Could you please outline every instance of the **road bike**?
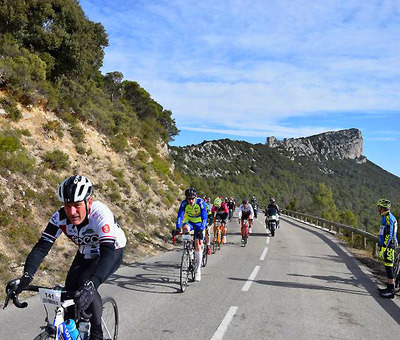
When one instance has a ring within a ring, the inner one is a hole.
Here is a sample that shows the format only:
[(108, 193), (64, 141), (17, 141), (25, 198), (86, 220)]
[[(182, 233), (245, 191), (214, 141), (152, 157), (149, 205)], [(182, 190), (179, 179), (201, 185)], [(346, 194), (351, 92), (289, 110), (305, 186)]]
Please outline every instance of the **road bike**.
[[(45, 319), (46, 325), (40, 327), (42, 330), (33, 340), (44, 340), (48, 339), (65, 340), (73, 339), (67, 327), (70, 321), (63, 318), (67, 307), (74, 306), (75, 304), (73, 298), (76, 291), (66, 291), (61, 285), (56, 285), (52, 288), (48, 287), (30, 285), (23, 291), (39, 292), (40, 299), (46, 313)], [(102, 326), (104, 339), (111, 340), (118, 340), (118, 335), (119, 316), (116, 301), (111, 297), (104, 297), (102, 300)], [(75, 323), (79, 333), (77, 340), (88, 340), (90, 336), (90, 324), (89, 320), (91, 315), (84, 313), (79, 314), (75, 305)], [(28, 306), (27, 302), (20, 302), (19, 297), (15, 292), (20, 280), (16, 279), (9, 282), (6, 287), (6, 297), (3, 309), (6, 308), (10, 299), (17, 308), (25, 308)], [(50, 322), (48, 309), (54, 309), (54, 320)]]
[[(249, 223), (247, 219), (243, 219), (245, 220), (241, 220), (241, 227), (242, 243), (244, 247), (247, 245), (249, 233)], [(239, 222), (240, 224), (240, 219)]]
[[(207, 265), (208, 259), (208, 249), (210, 246), (206, 244), (205, 240), (202, 249), (203, 249), (202, 254), (202, 267), (205, 267)], [(209, 233), (209, 229), (207, 226), (205, 230), (206, 236), (207, 234), (206, 240), (209, 240), (210, 235)]]
[(220, 219), (216, 219), (215, 224), (214, 232), (213, 237), (213, 249), (212, 249), (214, 254), (216, 253), (217, 249), (220, 250), (220, 246), (222, 242), (222, 229), (223, 227)]
[(189, 233), (185, 234), (179, 233), (173, 237), (173, 243), (176, 244), (176, 236), (182, 235), (183, 249), (180, 267), (180, 288), (182, 293), (185, 292), (189, 279), (189, 273), (193, 282), (195, 279), (195, 272), (196, 264), (194, 248), (194, 241), (192, 237)]
[(233, 216), (233, 210), (231, 207), (229, 210), (228, 220), (231, 221), (231, 220)]
[(396, 252), (396, 254), (393, 267), (394, 272), (395, 284), (395, 290), (397, 293), (400, 289), (400, 248), (398, 248)]

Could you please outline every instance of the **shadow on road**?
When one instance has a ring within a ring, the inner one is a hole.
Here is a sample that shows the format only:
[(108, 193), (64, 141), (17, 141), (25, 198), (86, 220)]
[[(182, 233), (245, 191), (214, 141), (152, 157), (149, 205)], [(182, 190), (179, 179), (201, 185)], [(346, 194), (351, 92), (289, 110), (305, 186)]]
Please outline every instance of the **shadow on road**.
[[(256, 283), (266, 285), (281, 287), (298, 289), (317, 290), (336, 292), (351, 294), (358, 295), (363, 295), (365, 296), (370, 295), (366, 292), (361, 292), (363, 291), (341, 288), (333, 287), (329, 287), (321, 285), (312, 284), (308, 284), (296, 282), (279, 281), (263, 280), (255, 280), (252, 282)], [(249, 279), (235, 278), (228, 278), (235, 281), (240, 281), (247, 282)]]
[(130, 267), (136, 269), (141, 272), (133, 276), (127, 276), (119, 274), (118, 272), (108, 279), (105, 284), (117, 285), (118, 286), (125, 289), (148, 293), (163, 294), (175, 294), (180, 292), (179, 279), (179, 264), (174, 261), (158, 261), (153, 263), (137, 262), (130, 264), (126, 264), (125, 267)]
[[(333, 251), (339, 256), (342, 261), (347, 267), (350, 272), (355, 276), (354, 285), (363, 286), (367, 291), (375, 300), (389, 315), (395, 321), (400, 325), (400, 309), (395, 302), (389, 299), (385, 299), (380, 297), (376, 289), (377, 287), (376, 283), (372, 281), (370, 277), (363, 272), (355, 261), (353, 257), (348, 255), (346, 252), (333, 241), (330, 238), (316, 230), (312, 230), (311, 227), (302, 226), (297, 223), (287, 219), (285, 219), (285, 223), (286, 222), (296, 227), (313, 234), (321, 239), (330, 246)], [(317, 279), (321, 279), (321, 277), (316, 277)]]

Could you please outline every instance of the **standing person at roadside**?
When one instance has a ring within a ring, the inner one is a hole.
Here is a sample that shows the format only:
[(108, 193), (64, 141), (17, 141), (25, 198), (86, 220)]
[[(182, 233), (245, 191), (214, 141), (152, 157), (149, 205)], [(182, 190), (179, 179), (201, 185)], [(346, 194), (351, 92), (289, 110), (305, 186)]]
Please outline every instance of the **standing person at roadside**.
[(393, 299), (395, 294), (394, 287), (394, 282), (395, 280), (394, 275), (393, 266), (395, 255), (395, 249), (398, 245), (397, 236), (397, 222), (395, 216), (390, 212), (391, 202), (386, 199), (380, 199), (377, 203), (378, 210), (381, 216), (380, 237), (380, 250), (379, 257), (383, 258), (386, 270), (388, 280), (386, 288), (378, 288), (381, 297)]
[(207, 212), (204, 200), (200, 198), (197, 198), (198, 194), (195, 188), (192, 187), (185, 190), (186, 199), (181, 202), (176, 223), (176, 230), (172, 231), (174, 236), (181, 231), (183, 227), (183, 234), (194, 230), (196, 264), (195, 273), (195, 281), (201, 281), (201, 272), (202, 252), (201, 245), (204, 235), (204, 231), (207, 225)]
[[(17, 295), (29, 285), (41, 263), (59, 236), (63, 233), (74, 243), (79, 247), (66, 278), (65, 287), (67, 291), (75, 291), (75, 301), (78, 311), (93, 314), (90, 320), (91, 326), (90, 340), (103, 339), (101, 322), (102, 310), (102, 301), (97, 289), (120, 265), (122, 261), (123, 249), (126, 244), (126, 238), (124, 233), (117, 223), (112, 212), (106, 205), (99, 201), (93, 201), (92, 195), (93, 189), (91, 181), (87, 177), (75, 175), (64, 180), (59, 186), (57, 192), (58, 199), (64, 204), (51, 218), (41, 237), (28, 256), (24, 268), (24, 274), (20, 279), (16, 292)], [(66, 319), (74, 317), (74, 310), (68, 309), (66, 313)]]

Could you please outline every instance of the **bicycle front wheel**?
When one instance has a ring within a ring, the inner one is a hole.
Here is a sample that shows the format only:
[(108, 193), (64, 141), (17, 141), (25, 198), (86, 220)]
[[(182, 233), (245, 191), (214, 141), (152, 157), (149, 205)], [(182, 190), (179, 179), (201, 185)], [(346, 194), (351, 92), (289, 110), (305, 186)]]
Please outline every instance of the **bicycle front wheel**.
[(41, 333), (34, 338), (34, 340), (42, 340), (53, 339), (55, 338), (54, 334), (53, 336), (51, 335), (46, 331), (45, 331)]
[(208, 245), (204, 245), (202, 257), (202, 267), (205, 267), (207, 265), (208, 257)]
[(215, 254), (217, 250), (217, 245), (218, 247), (217, 242), (217, 235), (215, 232), (213, 239), (213, 254)]
[(395, 291), (399, 291), (400, 289), (400, 253), (396, 258), (394, 264), (394, 269), (395, 287)]
[(189, 258), (189, 254), (188, 250), (184, 249), (181, 261), (180, 276), (180, 284), (181, 292), (183, 293), (186, 289), (188, 283), (189, 267), (190, 260)]
[(109, 340), (118, 340), (118, 331), (119, 317), (117, 305), (115, 300), (111, 297), (106, 297), (102, 299), (102, 322), (103, 338)]

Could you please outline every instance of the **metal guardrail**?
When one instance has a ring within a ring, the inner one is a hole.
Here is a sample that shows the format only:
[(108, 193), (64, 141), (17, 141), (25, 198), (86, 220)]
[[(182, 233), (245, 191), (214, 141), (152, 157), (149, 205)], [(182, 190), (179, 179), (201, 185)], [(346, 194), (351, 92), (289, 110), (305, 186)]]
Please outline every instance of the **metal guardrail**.
[(379, 237), (363, 230), (359, 229), (336, 222), (331, 221), (318, 217), (303, 213), (282, 209), (282, 214), (291, 217), (298, 219), (305, 222), (310, 223), (333, 232), (338, 233), (342, 233), (341, 230), (347, 230), (350, 234), (351, 242), (354, 243), (354, 235), (361, 235), (361, 248), (366, 250), (368, 241), (373, 244), (372, 251), (372, 256), (377, 256), (379, 249)]

